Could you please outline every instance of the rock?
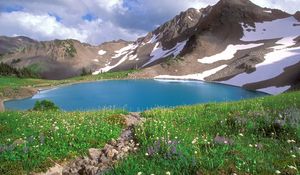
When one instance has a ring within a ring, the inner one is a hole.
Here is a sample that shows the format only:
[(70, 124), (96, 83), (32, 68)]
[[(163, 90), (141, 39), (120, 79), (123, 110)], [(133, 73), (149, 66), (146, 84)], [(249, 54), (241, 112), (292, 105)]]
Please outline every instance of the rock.
[(22, 139), (18, 139), (14, 141), (13, 144), (18, 145), (20, 145), (26, 142)]
[(117, 156), (118, 152), (118, 151), (114, 149), (112, 149), (108, 151), (107, 156), (109, 159), (113, 159), (116, 154)]
[(274, 122), (274, 126), (279, 128), (283, 128), (286, 123), (286, 121), (284, 120), (275, 120)]
[(126, 146), (122, 148), (122, 150), (125, 154), (126, 153), (129, 151), (129, 148), (130, 147)]
[(109, 160), (103, 153), (99, 160), (99, 162), (103, 163), (104, 164), (108, 163), (109, 161)]
[(113, 149), (113, 146), (109, 144), (106, 144), (103, 149), (104, 152), (107, 153), (107, 151)]
[(112, 146), (115, 146), (117, 143), (118, 142), (114, 139), (112, 139), (110, 143), (111, 143)]
[(232, 145), (233, 144), (233, 140), (222, 136), (217, 136), (214, 138), (214, 142), (218, 144)]
[(90, 159), (94, 160), (98, 160), (100, 157), (102, 153), (103, 152), (99, 149), (91, 148), (88, 150), (88, 155)]

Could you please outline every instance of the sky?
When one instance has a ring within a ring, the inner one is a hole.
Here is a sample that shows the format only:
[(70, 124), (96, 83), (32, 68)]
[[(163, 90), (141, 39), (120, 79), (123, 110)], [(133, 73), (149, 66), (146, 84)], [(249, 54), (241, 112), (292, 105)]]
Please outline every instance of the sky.
[[(202, 8), (208, 5), (213, 5), (219, 0), (0, 0), (0, 35), (13, 36), (18, 36), (23, 35), (38, 40), (69, 39), (71, 38), (95, 45), (99, 44), (103, 42), (121, 39), (128, 40), (133, 40), (144, 35), (148, 32), (153, 30), (158, 26), (169, 20), (181, 12), (189, 8)], [(300, 6), (300, 0), (250, 0), (263, 7), (276, 8), (286, 11), (292, 14), (296, 12)]]

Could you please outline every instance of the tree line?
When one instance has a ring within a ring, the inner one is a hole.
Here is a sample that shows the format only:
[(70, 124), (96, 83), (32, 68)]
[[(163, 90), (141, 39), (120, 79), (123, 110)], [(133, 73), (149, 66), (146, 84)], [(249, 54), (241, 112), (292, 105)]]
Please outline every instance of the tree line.
[(34, 72), (30, 69), (25, 67), (23, 68), (15, 68), (8, 64), (4, 63), (0, 63), (0, 76), (15, 76), (21, 78), (39, 78), (40, 76), (35, 72)]

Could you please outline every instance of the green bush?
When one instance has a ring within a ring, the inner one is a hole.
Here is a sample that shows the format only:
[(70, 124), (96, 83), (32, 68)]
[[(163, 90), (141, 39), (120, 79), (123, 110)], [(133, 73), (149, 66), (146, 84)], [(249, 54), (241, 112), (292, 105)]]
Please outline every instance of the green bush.
[(58, 111), (59, 109), (59, 107), (55, 105), (56, 104), (51, 101), (47, 100), (43, 100), (41, 101), (36, 101), (36, 102), (33, 109), (35, 111), (50, 111), (48, 110)]

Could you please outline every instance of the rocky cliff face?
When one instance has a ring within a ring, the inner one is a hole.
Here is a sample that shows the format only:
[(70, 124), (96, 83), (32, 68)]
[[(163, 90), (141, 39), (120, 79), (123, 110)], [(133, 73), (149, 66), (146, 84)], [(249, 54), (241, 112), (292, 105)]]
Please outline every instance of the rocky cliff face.
[[(47, 78), (58, 76), (56, 68), (62, 65), (70, 68), (60, 68), (60, 70), (72, 70), (70, 74), (60, 73), (63, 77), (77, 75), (84, 66), (95, 74), (104, 72), (133, 69), (143, 69), (138, 73), (131, 76), (138, 77), (189, 79), (196, 79), (206, 81), (213, 81), (242, 87), (253, 90), (259, 90), (274, 94), (298, 87), (300, 74), (300, 42), (300, 17), (299, 12), (292, 15), (276, 9), (261, 8), (248, 0), (221, 0), (215, 5), (200, 9), (190, 9), (181, 13), (145, 36), (133, 42), (118, 41), (105, 43), (98, 46), (92, 46), (72, 40), (63, 41), (41, 42), (37, 42), (29, 39), (23, 44), (15, 42), (16, 38), (12, 39), (14, 44), (8, 48), (0, 48), (2, 55), (2, 61), (12, 63), (14, 59), (21, 59), (17, 66), (31, 65), (36, 63), (32, 60), (47, 60), (47, 64), (43, 67), (49, 71)], [(76, 52), (68, 53), (75, 48)], [(0, 38), (0, 43), (6, 42)], [(22, 51), (24, 45), (26, 49)]]

